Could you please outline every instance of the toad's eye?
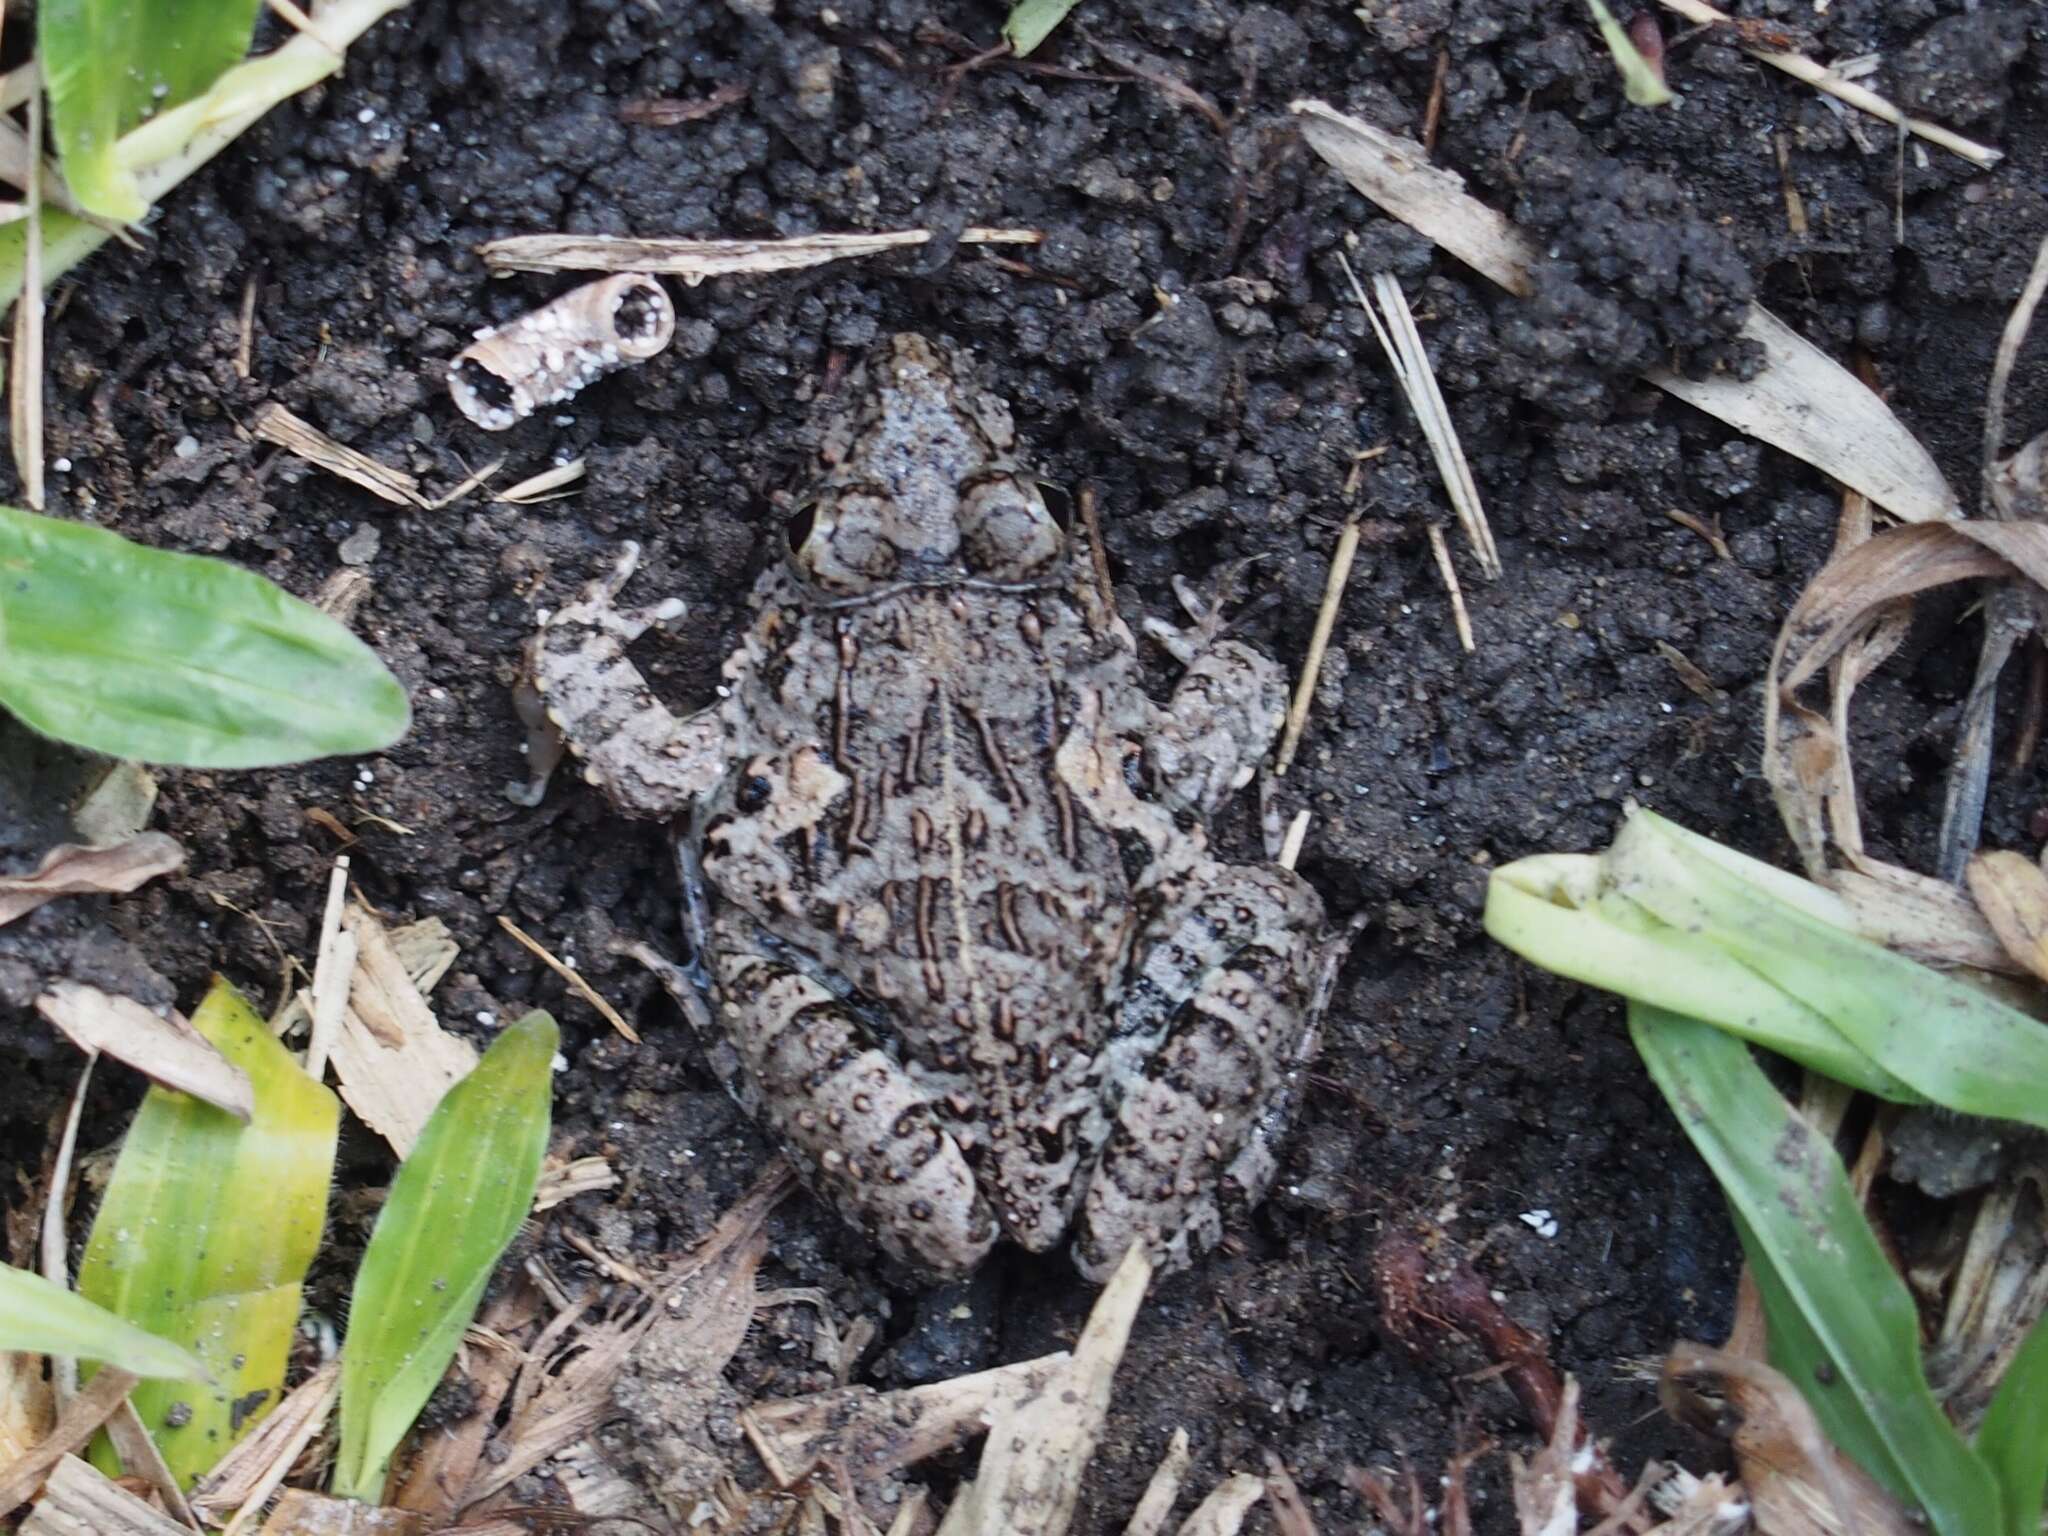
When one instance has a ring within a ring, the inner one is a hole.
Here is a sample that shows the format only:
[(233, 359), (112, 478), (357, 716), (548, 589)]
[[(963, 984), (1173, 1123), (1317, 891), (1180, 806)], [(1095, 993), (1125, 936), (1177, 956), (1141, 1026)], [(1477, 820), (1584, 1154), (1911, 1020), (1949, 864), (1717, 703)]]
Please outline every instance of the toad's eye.
[(789, 550), (793, 553), (800, 551), (809, 539), (816, 525), (817, 511), (815, 503), (807, 503), (786, 521), (785, 530)]

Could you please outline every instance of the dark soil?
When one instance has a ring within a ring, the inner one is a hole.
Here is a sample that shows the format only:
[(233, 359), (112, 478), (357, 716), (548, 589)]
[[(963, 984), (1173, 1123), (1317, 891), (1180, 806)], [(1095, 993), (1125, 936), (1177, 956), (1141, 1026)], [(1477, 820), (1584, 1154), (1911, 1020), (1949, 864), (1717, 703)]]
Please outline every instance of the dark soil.
[[(894, 328), (950, 335), (985, 360), (1049, 479), (1095, 487), (1126, 612), (1170, 609), (1169, 578), (1260, 555), (1245, 632), (1297, 667), (1341, 520), (1361, 509), (1371, 522), (1301, 756), (1282, 797), (1316, 814), (1303, 867), (1336, 914), (1367, 913), (1277, 1193), (1223, 1252), (1160, 1284), (1136, 1331), (1079, 1530), (1116, 1531), (1174, 1425), (1193, 1430), (1199, 1479), (1284, 1456), (1331, 1531), (1362, 1520), (1340, 1471), (1408, 1454), (1429, 1480), (1459, 1446), (1527, 1447), (1527, 1424), (1475, 1357), (1413, 1358), (1386, 1340), (1368, 1279), (1374, 1243), (1392, 1227), (1439, 1227), (1479, 1257), (1511, 1314), (1547, 1338), (1629, 1477), (1647, 1456), (1714, 1456), (1664, 1423), (1637, 1363), (1726, 1328), (1738, 1256), (1717, 1194), (1638, 1065), (1611, 1000), (1533, 973), (1485, 940), (1478, 922), (1489, 868), (1532, 851), (1603, 846), (1630, 797), (1750, 851), (1788, 853), (1757, 771), (1759, 684), (1780, 616), (1831, 544), (1838, 495), (1817, 475), (1634, 381), (1646, 363), (1747, 367), (1728, 336), (1752, 294), (1839, 358), (1862, 353), (1958, 487), (1975, 487), (1982, 394), (2000, 324), (2048, 220), (2048, 10), (1947, 0), (1758, 0), (1744, 10), (1799, 29), (1821, 58), (1879, 53), (1878, 88), (2008, 152), (1992, 174), (1911, 144), (1666, 16), (1677, 109), (1632, 110), (1578, 0), (1367, 0), (1366, 6), (1166, 0), (1083, 7), (1034, 60), (1066, 70), (944, 67), (999, 35), (999, 4), (948, 12), (949, 45), (901, 0), (420, 0), (354, 49), (344, 76), (276, 112), (165, 206), (141, 252), (108, 249), (63, 284), (48, 349), (53, 508), (167, 547), (225, 554), (311, 594), (350, 551), (372, 583), (355, 623), (413, 691), (415, 729), (382, 757), (261, 774), (166, 773), (159, 822), (191, 850), (186, 873), (114, 903), (49, 907), (0, 952), (0, 1017), (18, 1064), (4, 1148), (31, 1179), (76, 1063), (21, 1008), (41, 967), (93, 966), (192, 1003), (214, 970), (274, 994), (280, 949), (309, 958), (333, 839), (309, 809), (354, 826), (354, 875), (387, 914), (443, 917), (465, 949), (438, 999), (450, 1024), (477, 1038), (534, 1004), (565, 1021), (558, 1146), (608, 1155), (626, 1183), (566, 1215), (644, 1264), (699, 1237), (770, 1156), (653, 982), (609, 947), (624, 936), (677, 944), (676, 889), (661, 840), (565, 777), (536, 811), (502, 794), (525, 771), (508, 686), (531, 624), (635, 538), (649, 551), (633, 594), (687, 596), (690, 616), (635, 652), (671, 703), (700, 704), (816, 435), (810, 406), (847, 356)], [(484, 275), (478, 241), (543, 230), (743, 237), (925, 225), (939, 238), (907, 256), (677, 290), (678, 338), (667, 354), (495, 439), (460, 419), (439, 380), (466, 337), (567, 285)], [(812, 1286), (882, 1330), (862, 1377), (898, 1383), (1038, 1353), (1071, 1336), (1091, 1298), (1063, 1262), (1002, 1254), (959, 1302), (888, 1281), (869, 1246), (804, 1196), (782, 1207), (764, 1284)], [(1304, 93), (1413, 134), (1447, 52), (1437, 160), (1541, 235), (1549, 255), (1534, 300), (1509, 299), (1352, 195), (1295, 138), (1285, 105)], [(1866, 812), (1880, 852), (1925, 867), (1939, 810), (1939, 779), (1977, 642), (1959, 602), (1924, 615), (1912, 647), (1863, 693)], [(1337, 270), (1337, 253), (1403, 279), (1468, 450), (1507, 568), (1493, 584), (1462, 566), (1479, 650), (1460, 653), (1423, 529), (1447, 514), (1431, 462)], [(441, 489), (504, 453), (501, 483), (580, 454), (589, 478), (572, 500), (401, 512), (253, 441), (238, 426), (267, 398)], [(759, 1328), (731, 1372), (741, 1396), (819, 1386), (800, 1312)], [(629, 1047), (496, 927), (501, 912), (567, 955), (646, 1035)], [(676, 127), (623, 121), (626, 104), (738, 85), (746, 99)], [(1044, 228), (1025, 273), (952, 241), (970, 223)], [(1986, 840), (2028, 849), (2039, 780), (2001, 781)], [(86, 1140), (111, 1144), (137, 1088), (103, 1073)], [(1498, 1456), (1476, 1474), (1482, 1532), (1513, 1528)], [(2048, 426), (2048, 375), (2022, 367), (2012, 406), (2020, 430)], [(347, 1223), (315, 1299), (333, 1317), (361, 1226)], [(253, 377), (234, 372), (241, 293), (258, 285)], [(374, 1189), (389, 1171), (365, 1138), (347, 1178)], [(1673, 507), (1721, 528), (1732, 559), (1665, 515)], [(653, 1434), (627, 1423), (608, 1439), (630, 1465)], [(1780, 145), (1809, 227), (1789, 232)], [(1713, 696), (1688, 691), (1666, 646), (1703, 671)], [(1257, 830), (1241, 811), (1221, 835), (1248, 850)]]

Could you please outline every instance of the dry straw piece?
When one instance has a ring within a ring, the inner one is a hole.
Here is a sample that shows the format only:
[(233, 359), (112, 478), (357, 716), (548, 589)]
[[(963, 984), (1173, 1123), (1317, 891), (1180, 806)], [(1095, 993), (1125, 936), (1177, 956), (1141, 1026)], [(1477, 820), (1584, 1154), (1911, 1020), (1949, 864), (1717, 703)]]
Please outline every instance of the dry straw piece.
[(602, 279), (571, 291), (502, 328), (486, 328), (449, 366), (449, 387), (456, 406), (476, 425), (490, 431), (506, 430), (541, 407), (566, 401), (604, 375), (659, 354), (669, 343), (676, 325), (673, 304), (659, 282), (646, 272), (633, 272)]

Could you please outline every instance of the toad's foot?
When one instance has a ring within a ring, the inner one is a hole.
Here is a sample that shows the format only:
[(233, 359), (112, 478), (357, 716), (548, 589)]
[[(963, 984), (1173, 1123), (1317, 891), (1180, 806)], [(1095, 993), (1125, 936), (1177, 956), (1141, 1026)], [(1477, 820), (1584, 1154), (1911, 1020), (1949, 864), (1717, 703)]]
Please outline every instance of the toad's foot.
[(515, 702), (529, 733), (529, 783), (506, 791), (518, 804), (537, 805), (565, 747), (582, 762), (584, 775), (625, 814), (651, 819), (672, 817), (716, 783), (725, 765), (723, 726), (713, 709), (679, 720), (655, 697), (625, 649), (650, 627), (680, 617), (686, 606), (675, 597), (641, 610), (617, 609), (613, 601), (637, 565), (640, 547), (628, 542), (611, 572), (590, 584), (579, 598), (550, 617), (528, 642), (523, 683), (515, 690)]
[(1329, 946), (1320, 936), (1323, 914), (1317, 894), (1289, 870), (1207, 863), (1189, 873), (1188, 888), (1137, 952), (1106, 1057), (1105, 1081), (1128, 1083), (1084, 1196), (1075, 1246), (1076, 1264), (1091, 1279), (1103, 1279), (1134, 1240), (1143, 1243), (1161, 1265), (1177, 1269), (1220, 1238), (1224, 1207), (1256, 1204), (1277, 1166), (1269, 1143), (1290, 1112), (1302, 1068), (1315, 1046)]
[(1175, 592), (1194, 623), (1185, 631), (1151, 619), (1145, 629), (1186, 667), (1146, 748), (1155, 780), (1165, 801), (1206, 821), (1230, 795), (1249, 782), (1280, 729), (1287, 709), (1286, 679), (1276, 662), (1248, 645), (1223, 638), (1223, 593), (1235, 585), (1244, 561), (1217, 580), (1217, 600), (1206, 604), (1185, 581), (1175, 578)]

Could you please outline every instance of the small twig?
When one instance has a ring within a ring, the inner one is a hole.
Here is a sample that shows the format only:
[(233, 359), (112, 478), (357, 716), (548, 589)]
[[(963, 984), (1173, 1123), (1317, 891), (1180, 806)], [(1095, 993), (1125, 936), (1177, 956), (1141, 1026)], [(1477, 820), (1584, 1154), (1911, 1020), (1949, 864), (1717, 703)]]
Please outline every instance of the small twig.
[(342, 854), (335, 859), (330, 877), (312, 983), (313, 1015), (307, 1044), (305, 1070), (316, 1082), (321, 1079), (343, 1023), (358, 945), (354, 934), (345, 929), (342, 922), (348, 880), (349, 858)]
[(1442, 525), (1432, 522), (1426, 528), (1439, 573), (1449, 595), (1455, 626), (1461, 647), (1469, 655), (1477, 650), (1469, 615)]
[(274, 400), (257, 409), (250, 428), (256, 437), (275, 444), (333, 474), (350, 481), (391, 504), (424, 508), (428, 506), (415, 476), (390, 467), (330, 437)]
[(1804, 203), (1794, 180), (1791, 167), (1789, 141), (1787, 135), (1780, 133), (1773, 136), (1774, 151), (1781, 179), (1781, 187), (1789, 231), (1795, 238), (1804, 239), (1810, 231)]
[(579, 995), (592, 1005), (621, 1036), (635, 1044), (641, 1043), (641, 1037), (631, 1024), (573, 968), (555, 956), (502, 913), (496, 919), (504, 931), (557, 974)]
[(237, 377), (244, 379), (251, 377), (253, 368), (254, 322), (258, 291), (256, 275), (252, 274), (246, 279), (240, 306), (238, 345), (233, 367)]
[(1437, 140), (1445, 95), (1450, 58), (1449, 49), (1440, 48), (1437, 55), (1430, 91), (1426, 103), (1420, 135), (1420, 141), (1427, 152), (1433, 153)]
[[(2005, 157), (2001, 151), (1979, 144), (1934, 123), (1909, 116), (1886, 99), (1802, 54), (1744, 44), (1744, 52), (1873, 116), (1897, 126), (1958, 155), (1982, 169), (1989, 169)], [(1702, 0), (1659, 0), (1666, 8), (1700, 24), (1719, 27), (1734, 24), (1735, 19)]]
[(659, 98), (630, 101), (620, 105), (619, 114), (620, 120), (642, 126), (667, 127), (704, 119), (746, 98), (751, 88), (747, 82), (732, 82), (715, 89), (704, 97), (692, 99)]
[(1732, 553), (1717, 525), (1708, 523), (1696, 515), (1676, 507), (1663, 508), (1663, 515), (1673, 522), (1696, 534), (1707, 543), (1720, 560), (1732, 562)]
[(1290, 824), (1275, 862), (1283, 869), (1292, 870), (1296, 869), (1311, 821), (1311, 813), (1306, 807), (1297, 812)]
[(1332, 556), (1331, 566), (1307, 652), (1290, 706), (1274, 770), (1275, 777), (1284, 777), (1294, 759), (1310, 711), (1323, 662), (1333, 630), (1360, 539), (1360, 520), (1354, 516), (1345, 523)]

